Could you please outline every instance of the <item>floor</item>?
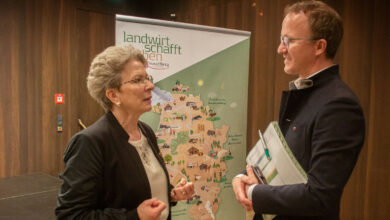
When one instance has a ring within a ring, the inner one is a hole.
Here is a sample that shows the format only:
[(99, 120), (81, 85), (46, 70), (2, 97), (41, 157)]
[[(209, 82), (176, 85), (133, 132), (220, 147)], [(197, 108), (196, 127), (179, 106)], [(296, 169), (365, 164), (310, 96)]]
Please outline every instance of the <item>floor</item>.
[(54, 210), (56, 206), (56, 201), (59, 188), (62, 182), (60, 179), (43, 173), (39, 173), (35, 174), (25, 175), (14, 177), (0, 179), (0, 220), (38, 220), (55, 219)]

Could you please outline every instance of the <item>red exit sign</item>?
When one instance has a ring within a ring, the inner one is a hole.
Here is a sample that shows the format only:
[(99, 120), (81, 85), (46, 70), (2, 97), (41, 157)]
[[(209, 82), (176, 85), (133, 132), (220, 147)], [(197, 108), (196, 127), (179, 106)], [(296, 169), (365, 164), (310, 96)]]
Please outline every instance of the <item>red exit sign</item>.
[(55, 95), (55, 104), (63, 104), (64, 102), (64, 94), (58, 93), (56, 94)]

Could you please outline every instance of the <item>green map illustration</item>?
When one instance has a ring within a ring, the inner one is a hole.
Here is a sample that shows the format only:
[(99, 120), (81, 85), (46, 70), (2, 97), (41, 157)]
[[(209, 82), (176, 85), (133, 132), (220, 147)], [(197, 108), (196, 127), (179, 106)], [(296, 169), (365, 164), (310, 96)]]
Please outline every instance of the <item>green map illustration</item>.
[[(152, 101), (153, 109), (140, 118), (155, 130), (159, 147), (167, 167), (171, 184), (176, 185), (182, 177), (194, 183), (195, 189), (195, 194), (192, 200), (180, 202), (172, 209), (172, 216), (174, 220), (190, 219), (203, 220), (221, 219), (226, 220), (244, 219), (246, 214), (235, 198), (231, 183), (232, 178), (244, 169), (246, 152), (247, 75), (248, 69), (247, 60), (249, 55), (237, 57), (237, 53), (248, 52), (249, 40), (233, 46), (155, 84)], [(226, 60), (233, 60), (236, 62), (223, 62)]]

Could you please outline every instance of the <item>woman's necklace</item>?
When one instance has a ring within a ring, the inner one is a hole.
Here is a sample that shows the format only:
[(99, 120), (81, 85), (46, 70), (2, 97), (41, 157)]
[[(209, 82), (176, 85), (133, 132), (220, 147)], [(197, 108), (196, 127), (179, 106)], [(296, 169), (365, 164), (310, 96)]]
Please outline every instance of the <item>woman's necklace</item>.
[(149, 156), (149, 150), (147, 145), (146, 138), (142, 134), (140, 131), (140, 135), (141, 137), (134, 141), (132, 140), (130, 140), (130, 143), (136, 147), (137, 151), (138, 151), (141, 158), (144, 162), (146, 164), (150, 166), (151, 165)]

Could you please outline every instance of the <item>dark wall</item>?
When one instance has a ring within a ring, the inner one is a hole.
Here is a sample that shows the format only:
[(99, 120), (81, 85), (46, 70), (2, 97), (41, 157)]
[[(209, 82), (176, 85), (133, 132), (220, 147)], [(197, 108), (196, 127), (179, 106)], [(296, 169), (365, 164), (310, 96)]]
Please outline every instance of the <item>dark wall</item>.
[[(130, 1), (110, 0), (103, 1), (85, 0), (17, 0), (5, 0), (0, 3), (0, 55), (0, 174), (0, 178), (36, 172), (42, 172), (55, 175), (63, 170), (62, 154), (70, 137), (80, 130), (78, 119), (82, 120), (86, 126), (94, 122), (104, 111), (90, 98), (86, 88), (85, 81), (92, 58), (106, 47), (114, 44), (115, 13), (170, 20), (169, 13), (176, 13), (176, 21), (251, 31), (251, 39), (248, 112), (248, 150), (257, 140), (256, 129), (264, 129), (269, 121), (277, 119), (281, 92), (292, 78), (283, 73), (283, 58), (275, 52), (278, 45), (284, 5), (296, 1), (290, 0), (179, 0)], [(352, 88), (360, 99), (366, 116), (367, 130), (366, 141), (357, 165), (345, 190), (342, 202), (342, 219), (390, 219), (390, 189), (390, 176), (387, 172), (390, 168), (390, 142), (386, 135), (389, 129), (390, 119), (390, 102), (387, 96), (390, 92), (390, 77), (385, 71), (387, 58), (385, 54), (390, 47), (390, 30), (387, 13), (390, 9), (389, 0), (360, 0), (350, 1), (325, 0), (328, 4), (334, 7), (343, 17), (345, 33), (335, 61), (340, 64), (342, 77)], [(64, 115), (64, 130), (61, 134), (56, 132), (56, 115)], [(54, 104), (54, 93), (65, 93), (65, 104)]]

